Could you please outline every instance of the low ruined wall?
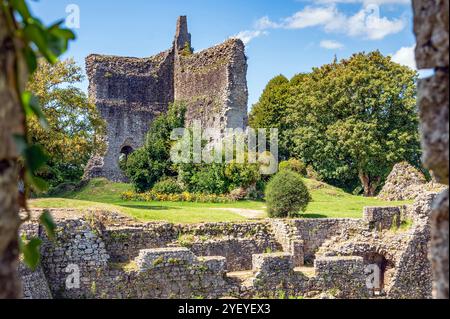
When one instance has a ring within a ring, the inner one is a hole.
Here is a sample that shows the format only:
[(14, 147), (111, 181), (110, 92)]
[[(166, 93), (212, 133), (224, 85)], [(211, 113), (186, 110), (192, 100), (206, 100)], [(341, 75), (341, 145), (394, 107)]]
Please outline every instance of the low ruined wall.
[(125, 262), (133, 259), (137, 257), (140, 250), (145, 249), (164, 247), (178, 238), (179, 231), (173, 224), (165, 223), (151, 223), (138, 226), (128, 226), (109, 228), (102, 230), (102, 237), (112, 262)]
[(98, 298), (168, 299), (173, 298), (217, 298), (227, 294), (230, 288), (225, 279), (226, 260), (222, 257), (199, 258), (186, 248), (164, 248), (156, 249), (142, 250), (139, 255), (132, 263), (132, 267), (123, 269), (110, 269), (99, 275), (95, 291), (92, 291), (92, 297)]
[(321, 295), (327, 298), (364, 299), (370, 295), (366, 285), (366, 277), (364, 273), (364, 266), (363, 259), (359, 257), (329, 257), (316, 259), (314, 268), (315, 276), (309, 277), (299, 271), (295, 271), (291, 255), (284, 253), (273, 254), (253, 255), (253, 269), (255, 273), (252, 289), (245, 291), (247, 296), (258, 297), (290, 298), (303, 297), (306, 295), (317, 296)]
[(298, 219), (294, 220), (288, 221), (289, 225), (290, 238), (294, 238), (297, 240), (303, 241), (303, 251), (305, 263), (312, 264), (315, 258), (315, 254), (324, 242), (350, 228), (361, 225), (364, 222), (360, 219)]
[(227, 271), (240, 271), (252, 269), (252, 254), (260, 254), (268, 252), (280, 251), (280, 245), (273, 241), (264, 241), (247, 238), (223, 238), (225, 239), (211, 240), (192, 244), (189, 248), (198, 256), (224, 256), (227, 261)]

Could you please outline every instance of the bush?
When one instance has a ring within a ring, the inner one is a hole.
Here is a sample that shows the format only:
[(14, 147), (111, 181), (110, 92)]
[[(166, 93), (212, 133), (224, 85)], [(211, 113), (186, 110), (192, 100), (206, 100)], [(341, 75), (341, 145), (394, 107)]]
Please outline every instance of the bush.
[(248, 196), (248, 192), (243, 188), (237, 188), (229, 193), (228, 197), (234, 201), (238, 201), (243, 200)]
[(181, 186), (176, 180), (172, 179), (165, 179), (160, 181), (154, 185), (153, 190), (154, 192), (167, 195), (174, 194), (180, 194), (183, 192), (183, 188)]
[(258, 164), (242, 163), (237, 163), (236, 161), (232, 161), (226, 165), (225, 171), (225, 175), (229, 182), (230, 186), (230, 190), (240, 188), (247, 189), (256, 184), (261, 178), (261, 176)]
[(268, 184), (266, 188), (266, 202), (269, 216), (273, 218), (277, 218), (293, 217), (297, 216), (300, 212), (304, 211), (311, 200), (311, 197), (307, 188), (303, 182), (300, 175), (290, 170), (283, 170), (274, 176)]
[(279, 164), (279, 171), (288, 170), (290, 170), (299, 174), (304, 177), (306, 177), (307, 173), (307, 166), (301, 161), (297, 159), (292, 158), (287, 161), (284, 161)]
[(225, 176), (225, 165), (221, 164), (213, 163), (214, 164), (202, 165), (196, 168), (200, 169), (195, 172), (187, 183), (189, 190), (194, 193), (213, 194), (218, 195), (227, 194), (230, 186), (229, 182)]

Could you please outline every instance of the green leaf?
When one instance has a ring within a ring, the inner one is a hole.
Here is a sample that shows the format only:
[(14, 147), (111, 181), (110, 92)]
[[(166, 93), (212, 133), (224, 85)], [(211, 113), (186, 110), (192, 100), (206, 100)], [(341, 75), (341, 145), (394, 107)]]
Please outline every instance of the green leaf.
[(48, 128), (48, 123), (45, 116), (40, 107), (38, 98), (36, 96), (29, 92), (24, 92), (22, 95), (22, 101), (24, 108), (26, 117), (30, 116), (35, 115), (38, 119), (41, 125), (46, 129)]
[(32, 238), (31, 240), (27, 240), (25, 236), (21, 237), (23, 238), (19, 238), (19, 248), (23, 255), (24, 262), (31, 270), (35, 271), (38, 266), (40, 262), (40, 248), (42, 244), (42, 241), (38, 238)]
[(31, 74), (35, 72), (37, 68), (37, 59), (36, 55), (33, 50), (29, 47), (25, 47), (23, 51), (24, 56), (27, 63), (29, 73)]
[(33, 23), (26, 25), (24, 29), (24, 33), (27, 39), (35, 44), (38, 48), (41, 54), (46, 58), (49, 63), (53, 64), (57, 62), (57, 58), (49, 47), (48, 39), (47, 35), (46, 30), (42, 28), (42, 26), (39, 21), (33, 19)]
[(25, 152), (24, 156), (27, 164), (27, 169), (28, 169), (33, 173), (34, 173), (45, 164), (48, 159), (48, 157), (44, 152), (41, 146), (39, 145), (29, 145)]
[(40, 216), (39, 220), (41, 224), (42, 225), (43, 225), (46, 231), (48, 237), (52, 240), (56, 239), (55, 238), (55, 233), (56, 225), (51, 214), (48, 210), (44, 210), (43, 214)]
[(32, 17), (30, 13), (27, 5), (25, 1), (26, 0), (11, 0), (9, 1), (11, 5), (21, 16), (25, 22)]
[(43, 179), (32, 174), (28, 171), (27, 172), (25, 176), (26, 180), (26, 181), (29, 185), (33, 185), (36, 191), (46, 192), (49, 188), (49, 184)]

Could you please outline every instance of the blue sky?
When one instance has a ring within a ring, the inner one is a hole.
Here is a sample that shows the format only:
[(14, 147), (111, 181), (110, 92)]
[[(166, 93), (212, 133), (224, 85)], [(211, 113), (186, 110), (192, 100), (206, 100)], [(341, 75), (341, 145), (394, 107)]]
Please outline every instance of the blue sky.
[[(187, 15), (194, 49), (200, 50), (222, 42), (230, 37), (239, 37), (246, 41), (248, 61), (249, 108), (256, 102), (268, 81), (279, 73), (291, 77), (298, 72), (309, 72), (311, 68), (331, 62), (336, 54), (339, 59), (349, 57), (353, 52), (379, 50), (386, 55), (394, 55), (395, 61), (414, 68), (413, 53), (415, 40), (412, 31), (412, 12), (410, 0), (130, 0), (126, 1), (108, 0), (41, 0), (37, 2), (30, 1), (33, 12), (45, 22), (50, 23), (67, 16), (66, 9), (69, 4), (76, 4), (80, 10), (80, 28), (75, 30), (78, 38), (71, 46), (67, 56), (72, 56), (84, 68), (84, 58), (91, 53), (126, 56), (147, 57), (169, 48), (173, 40), (176, 20), (179, 15)], [(87, 91), (87, 80), (80, 86)]]

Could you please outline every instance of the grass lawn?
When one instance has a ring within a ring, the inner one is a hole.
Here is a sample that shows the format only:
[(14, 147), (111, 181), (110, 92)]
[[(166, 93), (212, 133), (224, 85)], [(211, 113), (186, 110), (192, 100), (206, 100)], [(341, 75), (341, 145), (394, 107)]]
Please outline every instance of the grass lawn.
[[(119, 211), (143, 221), (165, 221), (175, 223), (224, 222), (231, 221), (240, 221), (248, 219), (248, 212), (260, 218), (266, 218), (265, 203), (261, 201), (243, 201), (225, 204), (201, 203), (169, 202), (137, 202), (123, 201), (120, 197), (121, 193), (131, 189), (131, 185), (120, 183), (112, 183), (102, 179), (91, 180), (87, 186), (78, 191), (62, 194), (57, 198), (43, 198), (31, 200), (29, 205), (34, 208), (65, 208), (74, 209), (101, 208)], [(386, 202), (377, 199), (351, 195), (339, 189), (323, 183), (306, 179), (304, 180), (310, 191), (313, 199), (303, 217), (308, 218), (361, 218), (363, 207), (370, 206), (393, 206), (402, 205), (410, 202)]]

